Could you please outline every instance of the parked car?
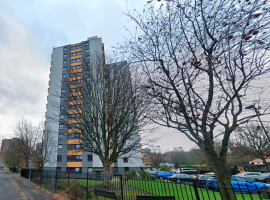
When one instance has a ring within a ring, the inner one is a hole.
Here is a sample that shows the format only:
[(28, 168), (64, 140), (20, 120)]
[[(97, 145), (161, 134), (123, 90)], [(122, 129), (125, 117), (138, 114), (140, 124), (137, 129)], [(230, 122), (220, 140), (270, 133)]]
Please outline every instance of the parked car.
[(191, 174), (198, 174), (198, 170), (197, 170), (190, 168), (180, 168), (180, 173)]
[(270, 172), (266, 173), (263, 173), (256, 177), (254, 177), (253, 181), (254, 179), (254, 181), (268, 183), (269, 185), (270, 181)]
[(215, 176), (213, 175), (209, 175), (203, 174), (205, 175), (199, 175), (199, 176), (195, 178), (196, 185), (199, 187), (204, 187), (205, 188), (206, 187), (206, 183), (208, 179), (212, 177), (215, 178)]
[(237, 176), (238, 176), (250, 178), (254, 180), (254, 178), (255, 178), (260, 175), (262, 174), (259, 172), (242, 172), (234, 175)]
[(155, 175), (159, 172), (157, 171), (150, 171), (150, 173), (149, 171), (150, 175)]
[(189, 181), (193, 178), (192, 177), (186, 174), (175, 174), (172, 176), (168, 177), (168, 181), (169, 180), (173, 182), (181, 183), (183, 181)]
[[(232, 188), (233, 188), (235, 192), (252, 193), (256, 193), (264, 188), (270, 188), (270, 185), (264, 183), (258, 182), (256, 182), (250, 178), (238, 176), (232, 176), (231, 185), (232, 183)], [(209, 178), (206, 183), (206, 188), (219, 190), (218, 183), (217, 185), (217, 180), (213, 177)]]
[(175, 175), (173, 173), (166, 171), (158, 171), (158, 174), (157, 172), (156, 177), (160, 179), (160, 180), (164, 180), (162, 179)]

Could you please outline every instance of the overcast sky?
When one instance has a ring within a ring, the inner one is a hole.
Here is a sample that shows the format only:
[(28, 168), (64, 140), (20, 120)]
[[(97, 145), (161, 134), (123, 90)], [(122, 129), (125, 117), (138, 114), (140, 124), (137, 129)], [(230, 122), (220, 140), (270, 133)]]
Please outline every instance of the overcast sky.
[[(120, 43), (124, 41), (124, 36), (128, 36), (125, 26), (131, 26), (127, 18), (123, 13), (129, 9), (142, 11), (143, 6), (148, 0), (45, 0), (0, 0), (0, 65), (1, 69), (0, 78), (0, 139), (12, 137), (12, 127), (17, 116), (25, 116), (34, 123), (37, 123), (44, 118), (46, 110), (46, 100), (49, 77), (50, 59), (52, 48), (84, 41), (89, 37), (94, 36), (102, 37), (103, 42), (107, 51), (118, 42)], [(186, 151), (195, 145), (179, 133), (175, 134), (171, 129), (159, 129), (157, 137), (165, 135), (170, 135), (157, 141), (157, 145), (161, 146), (162, 150), (172, 150), (173, 147), (183, 147)]]

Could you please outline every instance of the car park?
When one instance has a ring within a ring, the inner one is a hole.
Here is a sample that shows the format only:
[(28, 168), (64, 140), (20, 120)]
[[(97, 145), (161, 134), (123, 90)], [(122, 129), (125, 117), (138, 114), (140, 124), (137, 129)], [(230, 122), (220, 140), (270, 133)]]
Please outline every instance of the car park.
[(159, 171), (149, 171), (150, 175), (156, 175), (158, 172)]
[(175, 175), (173, 173), (166, 171), (158, 171), (158, 174), (157, 172), (156, 177), (160, 179), (161, 180), (165, 179), (166, 178)]
[(168, 181), (169, 180), (173, 182), (181, 183), (183, 181), (188, 181), (192, 180), (192, 177), (186, 174), (175, 174), (172, 176), (168, 177)]
[(268, 183), (269, 185), (270, 181), (270, 172), (266, 173), (263, 173), (258, 176), (253, 178), (254, 181)]
[[(259, 192), (263, 189), (266, 188), (270, 188), (270, 185), (264, 183), (258, 182), (256, 182), (250, 178), (238, 176), (232, 176), (231, 184), (233, 189), (235, 192), (250, 193), (255, 193)], [(206, 189), (210, 189), (219, 190), (218, 184), (216, 179), (214, 178), (216, 177), (212, 177), (206, 181)]]

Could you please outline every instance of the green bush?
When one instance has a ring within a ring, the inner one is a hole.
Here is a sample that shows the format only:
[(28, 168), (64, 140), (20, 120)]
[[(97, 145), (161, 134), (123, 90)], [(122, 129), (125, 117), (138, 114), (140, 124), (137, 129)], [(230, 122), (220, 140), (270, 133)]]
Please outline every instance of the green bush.
[(158, 178), (154, 175), (150, 175), (150, 180), (156, 181), (155, 180)]
[(140, 172), (140, 178), (143, 179), (150, 179), (150, 175), (149, 172), (147, 172), (143, 170)]
[(157, 170), (160, 171), (166, 171), (170, 172), (170, 168), (165, 166), (162, 167)]
[(138, 173), (140, 172), (138, 170), (134, 170), (131, 172), (133, 176), (134, 178), (137, 172)]
[(125, 175), (128, 179), (130, 179), (134, 178), (134, 176), (132, 172), (126, 172)]

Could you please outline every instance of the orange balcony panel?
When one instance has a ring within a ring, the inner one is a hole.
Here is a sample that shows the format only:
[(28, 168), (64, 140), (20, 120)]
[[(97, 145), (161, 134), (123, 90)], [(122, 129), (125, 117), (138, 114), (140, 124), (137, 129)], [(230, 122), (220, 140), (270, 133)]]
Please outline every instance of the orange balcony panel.
[(103, 57), (104, 62), (105, 61), (105, 57)]
[(51, 76), (51, 74), (49, 74), (49, 79)]
[(48, 85), (50, 85), (50, 81), (48, 81)]
[(46, 126), (46, 121), (44, 121), (44, 126)]
[(114, 153), (113, 152), (113, 149), (110, 149), (110, 154)]
[(102, 47), (104, 47), (104, 43), (102, 43)]
[(52, 66), (52, 62), (51, 60), (51, 64)]
[(82, 55), (76, 55), (78, 56), (74, 56), (70, 57), (70, 60), (81, 58), (82, 58)]
[(52, 55), (51, 53), (51, 57), (52, 59)]
[(76, 63), (71, 63), (70, 66), (72, 67), (73, 66), (82, 65), (82, 62), (74, 62)]
[(139, 139), (141, 139), (141, 136), (139, 134)]
[(69, 105), (81, 105), (82, 104), (82, 100), (77, 100), (79, 101), (71, 101), (70, 100)]
[(48, 105), (47, 103), (46, 106), (46, 110), (48, 106)]
[(73, 47), (81, 45), (81, 43), (79, 43), (71, 45), (71, 47)]
[(82, 167), (82, 162), (67, 162), (67, 167)]
[(144, 158), (144, 154), (142, 153), (141, 152), (142, 158)]
[(70, 139), (72, 140), (68, 140), (68, 144), (81, 144), (82, 143), (82, 139)]
[(142, 148), (142, 144), (140, 144), (140, 148)]
[(69, 94), (70, 97), (77, 96), (81, 96), (83, 94), (80, 92), (74, 92)]
[(112, 162), (111, 167), (114, 167), (114, 163), (113, 164)]
[(69, 129), (68, 132), (68, 134), (73, 134), (79, 133), (83, 132), (79, 129)]
[(67, 155), (82, 155), (82, 150), (68, 150)]
[(71, 70), (70, 72), (71, 74), (76, 73), (82, 72), (82, 69), (77, 69), (75, 70)]
[(47, 116), (47, 112), (45, 112), (45, 118)]
[(69, 110), (69, 114), (73, 114), (82, 113), (82, 110), (80, 109), (76, 110)]
[(80, 49), (75, 49), (70, 51), (70, 53), (74, 53), (82, 51), (82, 48), (78, 48)]
[(82, 84), (77, 84), (73, 85), (70, 85), (71, 90), (72, 89), (74, 88), (78, 88), (82, 87)]
[(145, 163), (143, 163), (143, 167), (145, 168)]
[(48, 94), (49, 92), (49, 87), (48, 89)]
[(106, 88), (106, 92), (108, 92), (108, 88)]
[(51, 72), (51, 68), (50, 66), (50, 70)]
[(82, 121), (82, 119), (69, 119), (68, 124), (72, 124), (81, 123)]
[(110, 137), (109, 142), (112, 143), (112, 138), (111, 139)]
[(76, 77), (72, 77), (71, 76), (70, 81), (78, 80), (81, 80), (82, 78), (82, 76), (78, 76)]
[(47, 99), (48, 101), (48, 97), (47, 95)]

